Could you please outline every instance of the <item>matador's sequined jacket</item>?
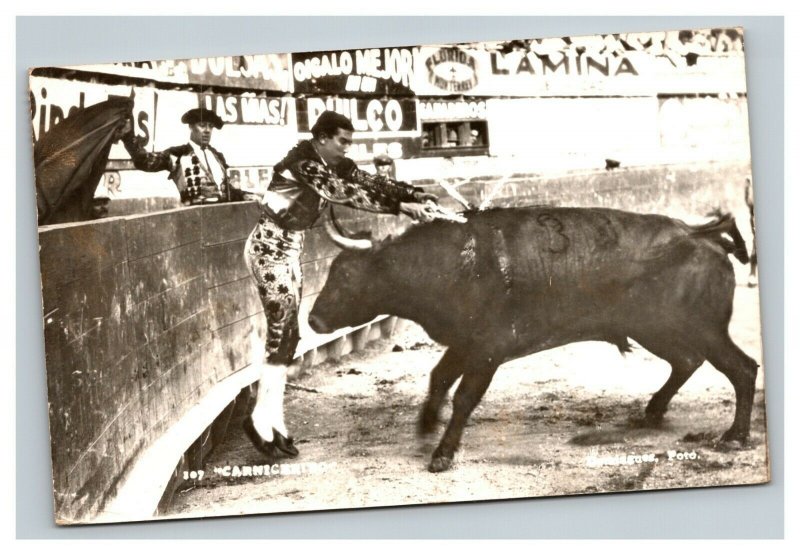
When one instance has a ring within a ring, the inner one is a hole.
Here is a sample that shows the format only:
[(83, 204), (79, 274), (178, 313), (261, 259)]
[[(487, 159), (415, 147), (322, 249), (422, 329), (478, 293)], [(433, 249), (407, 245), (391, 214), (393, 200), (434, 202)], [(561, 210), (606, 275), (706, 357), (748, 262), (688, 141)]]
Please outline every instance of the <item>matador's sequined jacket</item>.
[(123, 138), (123, 143), (137, 169), (147, 172), (169, 171), (169, 178), (176, 184), (183, 205), (205, 204), (244, 200), (244, 193), (231, 185), (227, 177), (228, 166), (222, 153), (210, 146), (207, 147), (207, 152), (216, 159), (226, 177), (219, 184), (214, 182), (210, 171), (198, 157), (190, 144), (175, 146), (160, 152), (146, 152), (139, 141), (132, 135)]
[(360, 170), (352, 159), (346, 158), (334, 168), (326, 165), (310, 141), (304, 140), (297, 144), (274, 168), (274, 175), (263, 201), (263, 210), (269, 218), (284, 229), (298, 231), (310, 228), (318, 218), (329, 202), (374, 212), (398, 214), (400, 202), (414, 202), (414, 193), (422, 190), (407, 184)]

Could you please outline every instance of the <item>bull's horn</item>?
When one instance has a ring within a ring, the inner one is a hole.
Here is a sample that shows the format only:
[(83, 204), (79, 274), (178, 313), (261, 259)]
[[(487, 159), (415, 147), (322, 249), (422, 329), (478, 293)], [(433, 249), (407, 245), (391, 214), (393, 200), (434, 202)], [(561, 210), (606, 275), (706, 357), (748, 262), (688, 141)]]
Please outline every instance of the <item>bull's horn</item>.
[(348, 250), (366, 250), (372, 248), (373, 244), (369, 239), (356, 239), (345, 236), (334, 216), (332, 209), (330, 213), (330, 218), (324, 221), (324, 226), (326, 231), (333, 242), (343, 249)]

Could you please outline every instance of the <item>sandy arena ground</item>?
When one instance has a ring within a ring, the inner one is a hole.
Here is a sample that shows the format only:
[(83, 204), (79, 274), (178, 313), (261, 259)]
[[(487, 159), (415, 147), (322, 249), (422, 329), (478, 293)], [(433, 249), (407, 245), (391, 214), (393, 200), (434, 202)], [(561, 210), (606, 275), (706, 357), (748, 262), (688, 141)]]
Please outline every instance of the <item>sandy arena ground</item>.
[[(764, 396), (764, 368), (759, 369), (750, 443), (741, 449), (717, 445), (717, 439), (733, 423), (734, 390), (725, 377), (706, 362), (675, 396), (661, 428), (640, 428), (633, 422), (640, 417), (651, 394), (662, 386), (669, 373), (669, 365), (638, 346), (624, 358), (611, 344), (595, 342), (575, 344), (512, 361), (501, 367), (470, 420), (453, 468), (437, 475), (425, 469), (445, 424), (432, 439), (419, 440), (415, 434), (417, 413), (425, 396), (429, 372), (443, 352), (416, 324), (402, 323), (394, 338), (371, 343), (366, 350), (320, 366), (295, 382), (304, 389), (289, 388), (286, 397), (286, 419), (302, 455), (291, 462), (302, 466), (277, 468), (276, 475), (236, 476), (264, 463), (241, 431), (240, 422), (232, 422), (227, 439), (212, 455), (201, 480), (187, 481), (176, 494), (167, 518), (231, 515), (416, 504), (706, 486), (762, 483), (769, 479)], [(746, 288), (741, 273), (730, 331), (735, 342), (760, 364), (762, 359), (757, 289)], [(611, 456), (645, 456), (632, 464), (608, 464)], [(230, 477), (214, 472), (227, 466)], [(449, 418), (449, 400), (442, 415)]]

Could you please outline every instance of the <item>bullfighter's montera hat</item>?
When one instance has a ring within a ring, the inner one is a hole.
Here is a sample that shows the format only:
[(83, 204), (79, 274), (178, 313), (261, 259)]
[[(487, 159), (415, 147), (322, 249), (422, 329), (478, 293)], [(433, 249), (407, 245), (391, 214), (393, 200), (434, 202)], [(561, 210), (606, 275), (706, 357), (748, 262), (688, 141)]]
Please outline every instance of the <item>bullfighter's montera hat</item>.
[(223, 125), (222, 119), (214, 112), (205, 108), (194, 108), (186, 112), (182, 117), (181, 122), (190, 125), (201, 122), (210, 122), (216, 129), (220, 129)]

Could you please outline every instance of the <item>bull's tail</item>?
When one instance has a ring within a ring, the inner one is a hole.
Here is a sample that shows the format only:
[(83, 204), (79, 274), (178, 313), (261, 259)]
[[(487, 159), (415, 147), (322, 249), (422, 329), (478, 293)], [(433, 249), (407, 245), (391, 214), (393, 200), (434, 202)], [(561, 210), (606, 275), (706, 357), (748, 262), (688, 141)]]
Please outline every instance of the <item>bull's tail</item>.
[[(730, 213), (723, 213), (718, 210), (713, 213), (717, 219), (709, 223), (697, 226), (690, 226), (691, 230), (690, 235), (692, 237), (703, 238), (711, 240), (721, 246), (728, 254), (733, 254), (742, 264), (746, 264), (750, 261), (746, 245), (737, 226), (733, 217)], [(723, 234), (727, 234), (730, 238), (724, 237)]]

